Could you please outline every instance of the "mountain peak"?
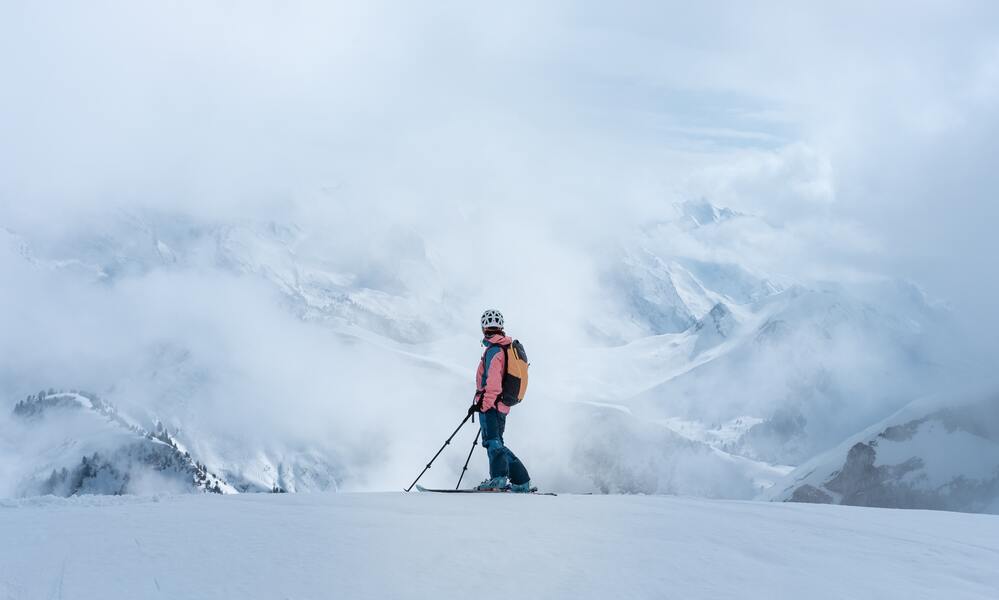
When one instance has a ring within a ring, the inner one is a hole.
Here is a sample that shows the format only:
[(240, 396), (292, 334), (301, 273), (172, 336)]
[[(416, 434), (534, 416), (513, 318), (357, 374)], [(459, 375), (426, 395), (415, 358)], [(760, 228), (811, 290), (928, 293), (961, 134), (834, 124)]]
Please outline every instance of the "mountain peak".
[(695, 355), (724, 342), (731, 334), (737, 325), (737, 321), (729, 308), (723, 302), (718, 302), (705, 316), (696, 323), (694, 330), (699, 334), (694, 350)]
[(714, 223), (719, 223), (742, 215), (740, 213), (729, 208), (717, 207), (704, 198), (700, 198), (676, 203), (674, 205), (680, 216), (681, 221), (685, 222), (692, 227), (699, 227)]

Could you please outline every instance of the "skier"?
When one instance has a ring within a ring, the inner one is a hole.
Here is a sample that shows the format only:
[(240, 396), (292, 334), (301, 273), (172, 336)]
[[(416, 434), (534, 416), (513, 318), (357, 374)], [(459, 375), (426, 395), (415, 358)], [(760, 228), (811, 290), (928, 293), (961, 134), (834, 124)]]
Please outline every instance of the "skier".
[(510, 406), (500, 400), (503, 390), (503, 382), (507, 357), (504, 347), (509, 347), (513, 340), (505, 335), (503, 315), (497, 310), (486, 310), (481, 318), (484, 352), (478, 366), (476, 377), (476, 400), (469, 409), (469, 413), (479, 412), (482, 442), (488, 453), (490, 477), (476, 487), (481, 491), (508, 491), (522, 493), (530, 492), (532, 488), (527, 469), (511, 450), (504, 445), (503, 435)]

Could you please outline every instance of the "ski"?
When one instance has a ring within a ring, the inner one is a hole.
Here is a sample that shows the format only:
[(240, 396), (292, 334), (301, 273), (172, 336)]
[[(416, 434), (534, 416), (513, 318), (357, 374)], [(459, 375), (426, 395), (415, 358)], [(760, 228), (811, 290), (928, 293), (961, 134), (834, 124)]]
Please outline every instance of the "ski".
[[(450, 493), (515, 493), (508, 490), (487, 490), (465, 489), (440, 489), (426, 488), (418, 484), (415, 486), (419, 492)], [(557, 494), (552, 492), (539, 492), (536, 488), (532, 488), (528, 494), (536, 495), (557, 496)]]

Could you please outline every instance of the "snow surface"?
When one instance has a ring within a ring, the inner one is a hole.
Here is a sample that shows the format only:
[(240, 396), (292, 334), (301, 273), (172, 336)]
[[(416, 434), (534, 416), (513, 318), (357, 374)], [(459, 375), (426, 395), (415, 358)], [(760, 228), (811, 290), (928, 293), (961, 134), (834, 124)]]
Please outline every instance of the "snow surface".
[(229, 598), (251, 599), (386, 598), (681, 598), (686, 599), (999, 598), (999, 517), (941, 512), (725, 501), (655, 496), (548, 496), (403, 494), (182, 495), (178, 496), (41, 498), (0, 501), (0, 599)]

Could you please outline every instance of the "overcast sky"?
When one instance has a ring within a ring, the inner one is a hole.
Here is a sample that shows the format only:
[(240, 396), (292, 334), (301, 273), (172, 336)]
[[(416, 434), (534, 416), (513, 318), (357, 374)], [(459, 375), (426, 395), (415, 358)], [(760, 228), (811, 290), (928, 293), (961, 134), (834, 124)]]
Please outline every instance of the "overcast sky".
[(211, 218), (341, 215), (348, 208), (366, 219), (378, 214), (427, 232), (470, 221), (480, 227), (531, 228), (592, 239), (660, 213), (664, 204), (696, 196), (765, 216), (811, 241), (803, 255), (786, 258), (789, 272), (820, 275), (857, 269), (910, 277), (963, 312), (994, 326), (995, 273), (999, 132), (999, 5), (993, 2), (701, 2), (550, 2), (471, 7), (466, 3), (316, 2), (100, 2), (2, 2), (0, 13), (0, 223), (13, 230), (58, 233), (110, 207), (138, 206)]

